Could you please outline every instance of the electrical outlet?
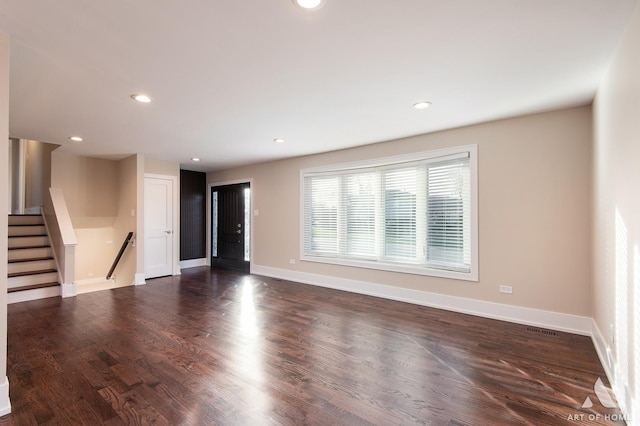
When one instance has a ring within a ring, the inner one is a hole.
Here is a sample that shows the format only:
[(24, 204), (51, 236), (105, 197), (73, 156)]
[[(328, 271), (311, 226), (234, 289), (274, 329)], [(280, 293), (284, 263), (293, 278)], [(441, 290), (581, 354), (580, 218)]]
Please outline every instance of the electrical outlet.
[(610, 323), (610, 332), (609, 330), (610, 342), (613, 347), (615, 344), (615, 333), (614, 324), (612, 323)]
[(295, 259), (291, 258), (290, 260), (289, 258), (289, 262), (290, 264), (294, 264), (296, 263)]
[(501, 285), (499, 288), (499, 291), (502, 293), (508, 294), (512, 294), (513, 292), (512, 286)]

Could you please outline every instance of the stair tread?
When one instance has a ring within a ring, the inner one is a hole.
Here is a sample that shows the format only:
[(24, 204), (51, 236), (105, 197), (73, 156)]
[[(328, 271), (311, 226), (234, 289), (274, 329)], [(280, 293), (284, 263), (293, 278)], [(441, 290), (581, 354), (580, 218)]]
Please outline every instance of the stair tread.
[(8, 274), (8, 278), (12, 278), (16, 277), (27, 276), (43, 274), (54, 273), (58, 271), (55, 269), (48, 269), (44, 270), (31, 271), (12, 273)]
[(36, 284), (24, 286), (12, 288), (7, 288), (7, 293), (10, 293), (20, 291), (24, 291), (37, 289), (44, 288), (59, 286), (60, 284), (56, 282), (52, 282), (48, 283)]
[(52, 246), (48, 245), (36, 245), (38, 246), (33, 246), (15, 247), (9, 247), (8, 250), (25, 250), (34, 249), (49, 248)]
[(36, 257), (34, 258), (17, 259), (9, 260), (8, 261), (9, 264), (14, 263), (21, 263), (35, 261), (43, 261), (54, 260), (54, 258), (52, 257)]
[[(37, 227), (41, 229), (34, 234), (18, 235), (10, 235), (7, 237), (17, 243), (20, 238), (48, 238), (46, 232), (41, 232), (45, 225), (41, 214), (9, 214), (9, 221), (11, 222), (11, 218), (15, 218), (17, 223), (9, 223), (9, 228), (14, 228), (16, 233), (21, 234), (26, 232), (17, 230), (21, 229), (25, 230), (30, 227)], [(51, 256), (47, 256), (50, 252), (42, 252), (41, 250), (51, 250), (51, 246), (48, 242), (44, 244), (37, 244), (42, 241), (35, 240), (36, 244), (25, 246), (15, 247), (8, 247), (9, 252), (14, 251), (16, 257), (30, 256), (27, 250), (40, 250), (32, 257), (21, 258), (8, 260), (8, 264), (13, 264), (19, 269), (17, 265), (30, 262), (47, 262), (55, 259)], [(17, 293), (25, 291), (51, 288), (60, 286), (59, 282), (45, 282), (47, 283), (30, 284), (17, 287), (7, 288), (7, 293)], [(42, 275), (58, 272), (56, 269), (42, 269), (42, 270), (18, 272), (7, 274), (8, 278), (15, 278)], [(20, 217), (29, 218), (41, 218), (38, 220), (27, 219), (24, 221), (19, 221)]]

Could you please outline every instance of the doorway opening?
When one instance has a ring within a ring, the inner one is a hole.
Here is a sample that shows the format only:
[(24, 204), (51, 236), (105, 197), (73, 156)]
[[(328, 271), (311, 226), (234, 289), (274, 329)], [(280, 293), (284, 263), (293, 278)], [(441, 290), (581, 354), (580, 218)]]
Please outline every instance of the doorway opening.
[(246, 272), (250, 272), (251, 249), (251, 189), (249, 183), (236, 184), (211, 187), (211, 265), (218, 267)]

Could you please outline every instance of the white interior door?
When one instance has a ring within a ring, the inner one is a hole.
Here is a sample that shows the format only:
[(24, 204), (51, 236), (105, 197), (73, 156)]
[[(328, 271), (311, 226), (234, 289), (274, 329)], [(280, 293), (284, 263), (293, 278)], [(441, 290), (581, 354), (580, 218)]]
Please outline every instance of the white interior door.
[(173, 180), (167, 179), (145, 177), (144, 202), (145, 243), (144, 247), (145, 255), (145, 278), (151, 278), (172, 275), (173, 265), (173, 240), (174, 236), (173, 221)]

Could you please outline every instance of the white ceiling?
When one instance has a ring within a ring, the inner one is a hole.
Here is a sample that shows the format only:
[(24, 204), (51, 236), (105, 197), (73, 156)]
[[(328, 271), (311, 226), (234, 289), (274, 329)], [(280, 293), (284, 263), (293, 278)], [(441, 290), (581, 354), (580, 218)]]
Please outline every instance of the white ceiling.
[[(636, 0), (328, 0), (322, 9), (311, 12), (293, 6), (291, 0), (106, 0), (0, 0), (0, 31), (11, 36), (10, 136), (60, 144), (66, 152), (114, 159), (138, 152), (154, 159), (176, 161), (193, 170), (213, 170), (255, 162), (357, 146), (501, 118), (590, 103)], [(155, 99), (151, 104), (137, 104), (128, 96), (143, 92)], [(410, 106), (422, 99), (432, 101), (432, 107), (418, 112)], [(86, 142), (76, 145), (66, 138), (74, 134), (84, 137)], [(274, 144), (273, 138), (285, 138), (286, 144)], [(203, 158), (199, 165), (189, 161), (195, 156)]]

